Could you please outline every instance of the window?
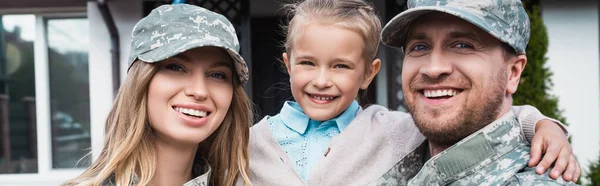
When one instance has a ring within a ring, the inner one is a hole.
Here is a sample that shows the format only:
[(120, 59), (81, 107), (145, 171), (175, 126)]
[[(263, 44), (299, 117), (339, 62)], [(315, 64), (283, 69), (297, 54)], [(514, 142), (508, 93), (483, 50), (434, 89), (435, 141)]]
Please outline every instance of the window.
[(35, 28), (35, 17), (32, 15), (9, 15), (2, 16), (0, 34), (0, 130), (2, 133), (0, 135), (0, 174), (25, 173), (37, 173), (37, 167), (36, 111), (35, 104), (34, 50)]
[(89, 69), (88, 60), (89, 31), (87, 18), (72, 16), (12, 15), (0, 15), (0, 174), (46, 173), (66, 169), (87, 167), (90, 163), (89, 159), (81, 159), (89, 152), (91, 144), (90, 133)]
[(86, 18), (55, 18), (57, 19), (46, 19), (48, 49), (50, 105), (52, 149), (52, 168), (58, 168), (87, 167), (89, 164), (89, 160), (78, 161), (89, 152), (90, 144), (90, 116), (89, 93), (88, 55), (87, 50), (89, 41), (88, 32), (88, 23)]

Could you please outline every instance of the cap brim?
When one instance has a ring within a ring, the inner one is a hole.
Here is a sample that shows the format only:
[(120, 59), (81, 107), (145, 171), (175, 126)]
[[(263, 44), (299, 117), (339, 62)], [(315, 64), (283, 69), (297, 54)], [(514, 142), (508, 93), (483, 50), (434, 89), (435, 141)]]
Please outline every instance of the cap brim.
[[(489, 30), (493, 30), (490, 26), (486, 24), (484, 20), (470, 12), (460, 9), (452, 7), (442, 6), (438, 7), (434, 6), (426, 6), (424, 7), (420, 7), (409, 9), (399, 14), (393, 18), (385, 26), (382, 30), (381, 39), (382, 37), (382, 43), (388, 46), (397, 48), (401, 47), (405, 44), (406, 38), (408, 34), (409, 28), (413, 21), (419, 17), (428, 13), (433, 12), (440, 12), (452, 15), (471, 23), (484, 30), (487, 32)], [(497, 34), (492, 32), (488, 32), (493, 36), (504, 42), (508, 42), (500, 38)]]
[(141, 54), (136, 58), (145, 62), (152, 63), (158, 62), (174, 56), (194, 48), (205, 47), (218, 47), (224, 49), (231, 57), (234, 61), (234, 69), (238, 75), (241, 83), (242, 84), (246, 83), (248, 79), (248, 71), (247, 66), (245, 61), (237, 52), (230, 48), (226, 46), (218, 44), (212, 41), (201, 40), (181, 41), (179, 42), (186, 42), (183, 44), (177, 42), (165, 45)]

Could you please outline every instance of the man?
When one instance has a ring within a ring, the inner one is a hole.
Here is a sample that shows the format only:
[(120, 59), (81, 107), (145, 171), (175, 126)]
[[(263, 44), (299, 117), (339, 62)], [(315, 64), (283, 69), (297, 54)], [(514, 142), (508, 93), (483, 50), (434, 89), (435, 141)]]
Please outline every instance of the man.
[(525, 50), (530, 35), (529, 20), (520, 0), (408, 0), (409, 9), (393, 18), (382, 30), (382, 40), (385, 45), (401, 48), (405, 55), (402, 71), (403, 92), (408, 109), (413, 116), (417, 127), (429, 140), (410, 157), (415, 156), (414, 161), (419, 161), (418, 152), (424, 152), (429, 160), (423, 164), (422, 169), (409, 181), (408, 185), (554, 185), (570, 184), (561, 179), (553, 180), (547, 174), (537, 175), (534, 168), (528, 168), (530, 146), (524, 138), (511, 108), (512, 102), (511, 95), (516, 92), (521, 74), (527, 62)]

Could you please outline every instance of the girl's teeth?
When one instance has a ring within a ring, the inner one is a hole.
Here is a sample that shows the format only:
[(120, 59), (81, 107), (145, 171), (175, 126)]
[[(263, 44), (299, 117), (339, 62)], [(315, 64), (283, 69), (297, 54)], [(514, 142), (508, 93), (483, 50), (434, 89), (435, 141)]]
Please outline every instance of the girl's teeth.
[(322, 100), (326, 101), (331, 100), (334, 98), (332, 97), (326, 97), (314, 96), (312, 97), (318, 100)]

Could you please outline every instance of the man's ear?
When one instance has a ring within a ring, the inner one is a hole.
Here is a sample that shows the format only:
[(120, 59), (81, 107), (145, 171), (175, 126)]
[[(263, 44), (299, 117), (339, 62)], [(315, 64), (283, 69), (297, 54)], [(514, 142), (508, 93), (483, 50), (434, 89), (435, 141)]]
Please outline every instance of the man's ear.
[(290, 65), (288, 57), (288, 55), (285, 51), (282, 55), (282, 58), (285, 65), (286, 69), (288, 73), (289, 75), (291, 70), (290, 68)]
[(520, 78), (521, 74), (522, 74), (527, 62), (527, 57), (523, 54), (519, 54), (518, 56), (512, 59), (508, 63), (508, 76), (507, 93), (511, 94), (511, 95), (515, 93), (517, 90), (518, 86), (520, 82)]
[(360, 87), (360, 89), (367, 89), (369, 85), (372, 81), (379, 71), (381, 66), (381, 61), (380, 59), (376, 59), (369, 65), (369, 69)]

